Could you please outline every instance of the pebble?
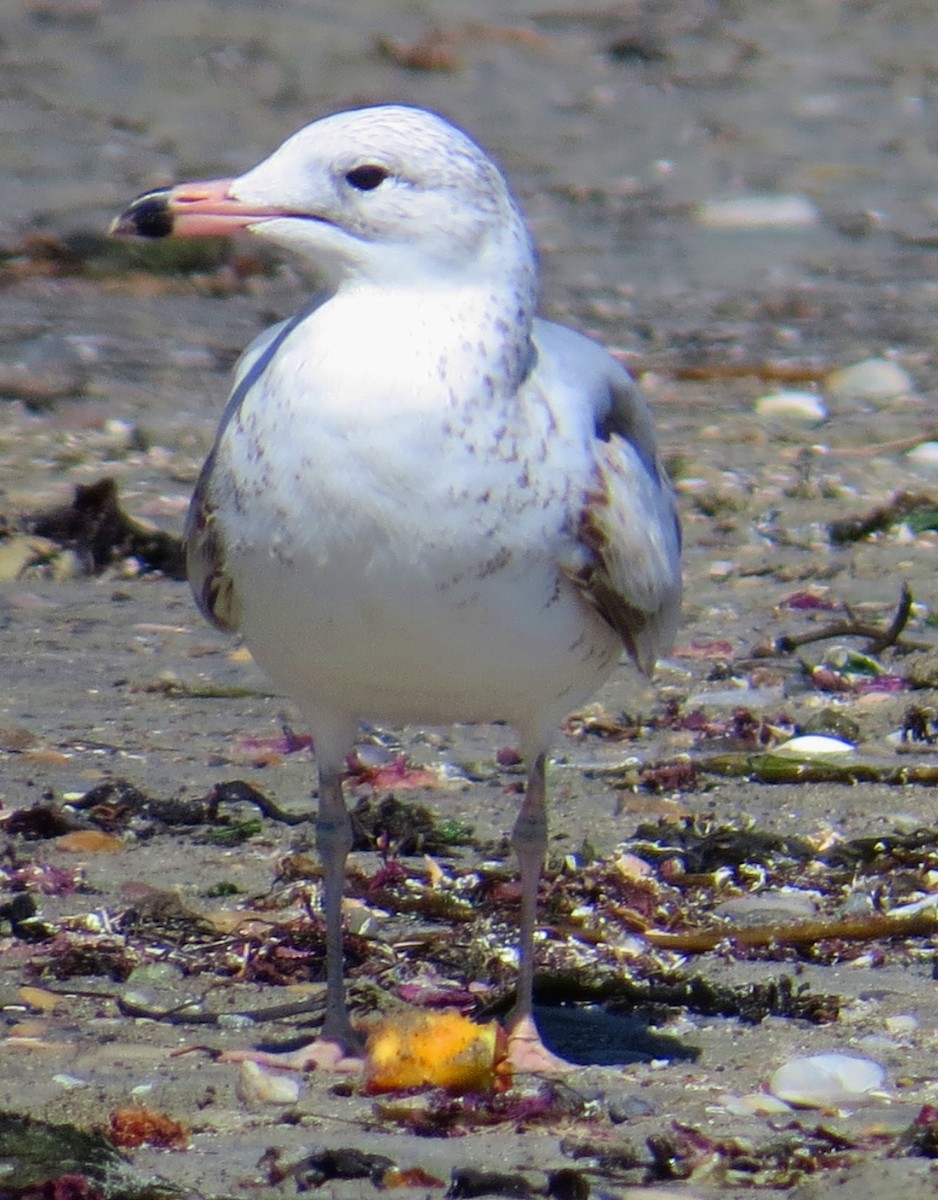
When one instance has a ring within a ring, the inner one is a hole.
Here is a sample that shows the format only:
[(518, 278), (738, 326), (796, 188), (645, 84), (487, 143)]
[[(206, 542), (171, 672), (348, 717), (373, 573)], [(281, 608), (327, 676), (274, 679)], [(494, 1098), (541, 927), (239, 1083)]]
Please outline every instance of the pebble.
[(837, 918), (845, 918), (866, 917), (877, 911), (873, 898), (868, 892), (853, 891), (836, 911)]
[(52, 1075), (52, 1081), (67, 1091), (72, 1091), (84, 1088), (89, 1086), (89, 1080), (68, 1074), (63, 1073)]
[(70, 550), (64, 550), (53, 540), (25, 534), (13, 534), (0, 542), (0, 583), (15, 582), (32, 574), (61, 581), (80, 577), (84, 573), (79, 556)]
[(828, 414), (824, 404), (818, 395), (812, 392), (795, 390), (781, 390), (764, 395), (755, 401), (754, 410), (758, 416), (810, 422), (817, 422), (825, 420)]
[(889, 910), (889, 916), (896, 918), (904, 918), (914, 916), (938, 909), (938, 893), (930, 893), (918, 899), (901, 905), (896, 905)]
[(938, 468), (938, 441), (925, 441), (908, 451), (906, 457), (917, 466), (921, 467)]
[(818, 210), (808, 198), (802, 195), (764, 194), (751, 194), (747, 196), (705, 201), (697, 210), (697, 222), (706, 228), (717, 229), (760, 229), (769, 228), (804, 227), (817, 225), (820, 219)]
[(794, 1058), (783, 1064), (771, 1077), (768, 1084), (771, 1095), (796, 1106), (822, 1108), (833, 1107), (852, 1102), (883, 1085), (887, 1073), (882, 1065), (870, 1059), (832, 1052), (817, 1055)]
[(817, 915), (817, 902), (814, 894), (792, 889), (772, 891), (732, 898), (719, 904), (715, 909), (716, 913), (738, 923), (753, 924), (773, 924), (783, 921), (811, 920)]
[(896, 1037), (908, 1037), (916, 1031), (919, 1025), (918, 1018), (913, 1014), (898, 1014), (886, 1018), (884, 1024), (886, 1031)]
[(826, 391), (833, 399), (851, 401), (885, 402), (914, 392), (914, 383), (908, 372), (898, 364), (888, 359), (872, 358), (835, 370), (828, 375), (825, 381)]
[(155, 962), (144, 964), (133, 969), (125, 981), (126, 985), (131, 988), (144, 987), (169, 987), (179, 982), (185, 977), (183, 971), (177, 965), (167, 962)]
[(217, 1018), (217, 1025), (219, 1029), (230, 1030), (243, 1030), (251, 1028), (255, 1023), (253, 1018), (249, 1014), (233, 1013), (220, 1013)]
[(300, 1080), (297, 1075), (275, 1070), (269, 1070), (255, 1062), (247, 1060), (240, 1064), (236, 1086), (236, 1092), (240, 1101), (248, 1107), (257, 1107), (265, 1105), (291, 1105), (296, 1103), (300, 1094)]
[(689, 709), (693, 706), (709, 706), (715, 708), (734, 708), (743, 705), (748, 708), (762, 710), (780, 703), (783, 697), (783, 690), (779, 687), (761, 687), (757, 688), (744, 686), (713, 690), (701, 690), (688, 697), (687, 704)]
[(66, 339), (55, 334), (47, 333), (35, 338), (23, 347), (18, 358), (11, 362), (0, 362), (0, 395), (20, 399), (32, 407), (43, 407), (60, 398), (82, 394), (86, 389), (89, 378), (89, 371), (80, 351)]
[(625, 1095), (608, 1101), (607, 1112), (611, 1122), (618, 1125), (640, 1117), (655, 1115), (655, 1106), (645, 1098), (634, 1095)]

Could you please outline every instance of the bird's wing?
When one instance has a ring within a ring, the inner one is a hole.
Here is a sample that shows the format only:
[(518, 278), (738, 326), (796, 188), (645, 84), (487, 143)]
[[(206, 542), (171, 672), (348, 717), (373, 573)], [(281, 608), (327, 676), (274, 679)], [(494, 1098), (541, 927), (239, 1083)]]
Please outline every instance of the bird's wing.
[(202, 468), (188, 510), (185, 533), (188, 579), (199, 608), (208, 621), (226, 632), (237, 632), (239, 625), (240, 604), (232, 579), (227, 570), (224, 541), (215, 516), (217, 507), (215, 469), (220, 444), (229, 423), (234, 419), (250, 390), (256, 386), (284, 341), (301, 322), (323, 303), (325, 296), (317, 295), (305, 308), (295, 315), (265, 330), (253, 340), (243, 352), (235, 365), (233, 388), (222, 415), (214, 446)]
[(562, 568), (589, 603), (617, 633), (641, 670), (650, 674), (659, 655), (670, 647), (678, 625), (681, 596), (680, 550), (681, 536), (672, 487), (660, 463), (650, 412), (633, 378), (600, 345), (565, 327), (539, 320), (535, 328), (538, 368), (547, 389), (573, 390), (578, 396), (577, 408), (586, 422), (590, 475), (571, 512), (571, 527), (577, 542), (575, 555)]

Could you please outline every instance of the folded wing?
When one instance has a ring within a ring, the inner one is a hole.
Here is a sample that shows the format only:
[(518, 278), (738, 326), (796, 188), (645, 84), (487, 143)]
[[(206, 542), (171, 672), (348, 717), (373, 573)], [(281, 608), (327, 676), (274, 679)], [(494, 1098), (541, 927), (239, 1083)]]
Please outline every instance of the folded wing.
[(546, 378), (561, 377), (562, 386), (573, 388), (588, 399), (588, 414), (593, 426), (586, 433), (591, 461), (590, 478), (570, 517), (577, 553), (562, 567), (590, 605), (616, 631), (639, 668), (650, 674), (658, 657), (670, 647), (678, 625), (681, 599), (680, 532), (673, 490), (659, 460), (650, 412), (633, 378), (602, 347), (570, 329), (539, 321), (535, 336)]

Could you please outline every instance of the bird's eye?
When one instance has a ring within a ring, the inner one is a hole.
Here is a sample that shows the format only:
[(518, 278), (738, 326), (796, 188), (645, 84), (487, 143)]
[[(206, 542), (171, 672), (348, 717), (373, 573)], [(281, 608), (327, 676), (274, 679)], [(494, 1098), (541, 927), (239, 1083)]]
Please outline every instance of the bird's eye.
[(355, 189), (361, 191), (370, 191), (379, 187), (389, 176), (389, 170), (377, 164), (364, 164), (348, 171), (345, 176), (346, 182)]

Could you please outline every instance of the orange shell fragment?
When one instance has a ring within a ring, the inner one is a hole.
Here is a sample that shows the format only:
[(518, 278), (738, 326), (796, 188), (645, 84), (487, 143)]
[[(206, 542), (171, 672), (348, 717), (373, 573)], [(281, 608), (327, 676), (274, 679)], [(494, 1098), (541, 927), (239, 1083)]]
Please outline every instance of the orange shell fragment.
[(371, 1027), (367, 1040), (365, 1074), (366, 1089), (372, 1093), (423, 1088), (442, 1088), (454, 1093), (502, 1090), (511, 1082), (506, 1057), (507, 1044), (504, 1032), (497, 1023), (477, 1024), (454, 1009), (435, 1012), (410, 1010), (379, 1021)]

